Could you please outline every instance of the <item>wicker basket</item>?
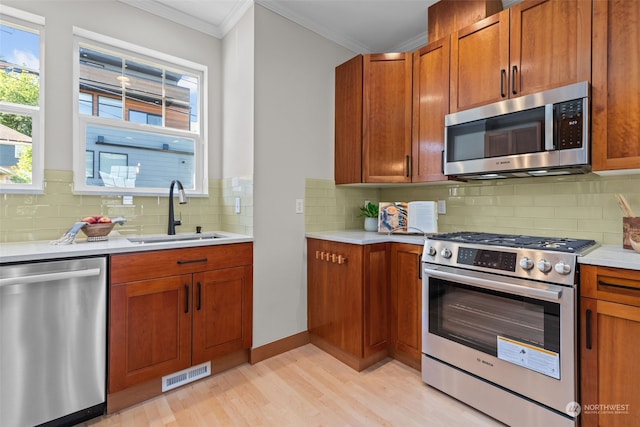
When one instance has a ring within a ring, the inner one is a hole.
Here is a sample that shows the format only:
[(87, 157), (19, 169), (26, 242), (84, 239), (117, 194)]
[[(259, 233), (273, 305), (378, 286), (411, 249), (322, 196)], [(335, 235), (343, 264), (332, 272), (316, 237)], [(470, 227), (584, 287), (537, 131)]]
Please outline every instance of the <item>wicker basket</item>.
[(81, 228), (82, 232), (87, 236), (87, 241), (99, 241), (108, 239), (108, 235), (112, 230), (116, 223), (111, 223), (105, 223), (87, 224)]

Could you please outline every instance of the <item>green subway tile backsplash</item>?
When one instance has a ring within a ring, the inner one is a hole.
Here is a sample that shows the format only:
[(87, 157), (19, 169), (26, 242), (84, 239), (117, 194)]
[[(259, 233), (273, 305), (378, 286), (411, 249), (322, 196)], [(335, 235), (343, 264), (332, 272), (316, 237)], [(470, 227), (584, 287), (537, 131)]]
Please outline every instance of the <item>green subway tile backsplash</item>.
[[(73, 195), (72, 190), (72, 171), (45, 170), (45, 194), (0, 194), (0, 242), (14, 242), (38, 240), (53, 240), (58, 238), (75, 222), (88, 215), (121, 216), (128, 220), (123, 226), (116, 225), (114, 231), (122, 235), (163, 234), (167, 232), (168, 198), (153, 196), (133, 196), (133, 205), (123, 205), (121, 196)], [(177, 228), (178, 233), (195, 232), (197, 226), (201, 226), (203, 231), (225, 231), (251, 235), (253, 230), (252, 193), (253, 186), (252, 177), (233, 180), (213, 180), (209, 181), (209, 197), (189, 197), (186, 205), (175, 205), (176, 217), (182, 216), (182, 225)], [(241, 198), (241, 213), (236, 215), (233, 209), (236, 196)]]
[[(593, 239), (602, 244), (620, 245), (622, 240), (622, 213), (615, 203), (614, 193), (622, 193), (640, 216), (640, 175), (601, 176), (593, 174), (556, 177), (525, 178), (432, 185), (376, 188), (351, 186), (335, 186), (331, 180), (306, 180), (306, 206), (308, 214), (305, 218), (306, 231), (322, 231), (336, 229), (362, 229), (364, 220), (357, 217), (358, 207), (367, 199), (373, 202), (384, 201), (446, 200), (447, 213), (439, 216), (439, 232), (468, 231), (479, 231), (516, 234), (532, 234)], [(328, 206), (340, 208), (345, 212), (324, 210)]]

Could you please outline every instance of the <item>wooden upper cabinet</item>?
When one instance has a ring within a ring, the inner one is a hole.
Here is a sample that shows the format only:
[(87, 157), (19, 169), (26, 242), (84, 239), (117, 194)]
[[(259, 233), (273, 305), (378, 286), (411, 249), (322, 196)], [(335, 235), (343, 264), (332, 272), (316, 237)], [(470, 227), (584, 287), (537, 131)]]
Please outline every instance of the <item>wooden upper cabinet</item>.
[(335, 68), (335, 143), (334, 168), (335, 184), (361, 183), (362, 179), (362, 136), (363, 114), (363, 56), (359, 55)]
[(592, 0), (526, 0), (508, 9), (452, 34), (451, 94), (450, 109), (454, 112), (582, 81), (589, 81), (591, 76), (591, 22)]
[(428, 8), (428, 40), (431, 42), (447, 37), (453, 32), (465, 27), (494, 14), (502, 10), (502, 0), (439, 0)]
[(449, 78), (450, 56), (450, 37), (447, 36), (424, 47), (414, 52), (413, 65), (413, 89), (412, 162), (412, 182), (425, 182), (442, 181), (448, 179), (443, 173), (444, 127), (444, 117), (449, 111)]
[(364, 56), (363, 93), (363, 182), (373, 183), (396, 182), (411, 182), (411, 158), (412, 80), (412, 53), (394, 53), (392, 54), (372, 54)]
[(589, 81), (591, 77), (591, 40), (592, 0), (529, 0), (515, 5), (511, 8), (510, 53), (510, 78), (509, 97), (520, 96), (583, 81)]
[(410, 182), (412, 76), (412, 53), (392, 53), (359, 55), (335, 68), (335, 153), (334, 174), (336, 184), (343, 184), (367, 182)]
[(594, 171), (634, 169), (640, 168), (640, 83), (640, 29), (638, 25), (640, 21), (640, 1), (594, 1), (593, 44), (594, 54), (593, 58), (592, 97), (592, 162)]
[(506, 99), (508, 95), (509, 39), (509, 10), (507, 9), (452, 34), (451, 39), (451, 71), (450, 94), (450, 113)]

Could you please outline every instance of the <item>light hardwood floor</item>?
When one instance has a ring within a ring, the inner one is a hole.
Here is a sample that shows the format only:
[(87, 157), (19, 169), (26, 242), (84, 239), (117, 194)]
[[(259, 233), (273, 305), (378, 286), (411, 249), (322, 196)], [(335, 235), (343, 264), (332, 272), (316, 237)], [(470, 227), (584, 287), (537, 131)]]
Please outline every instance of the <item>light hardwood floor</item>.
[(172, 426), (176, 427), (223, 426), (401, 426), (465, 426), (503, 426), (499, 422), (471, 408), (424, 384), (421, 380), (419, 372), (397, 361), (388, 359), (358, 373), (316, 347), (309, 344), (252, 365), (247, 364), (182, 387), (115, 414), (95, 419), (85, 424), (92, 427), (113, 426)]

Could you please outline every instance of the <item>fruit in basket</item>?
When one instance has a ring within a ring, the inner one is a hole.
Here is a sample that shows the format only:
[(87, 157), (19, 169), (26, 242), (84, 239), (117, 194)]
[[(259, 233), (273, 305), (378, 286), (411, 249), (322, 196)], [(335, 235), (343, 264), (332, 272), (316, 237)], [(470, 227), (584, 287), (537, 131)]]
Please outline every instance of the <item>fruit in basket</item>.
[(95, 215), (97, 216), (88, 216), (82, 219), (81, 221), (89, 224), (104, 223), (111, 223), (112, 221), (110, 218), (99, 215)]

